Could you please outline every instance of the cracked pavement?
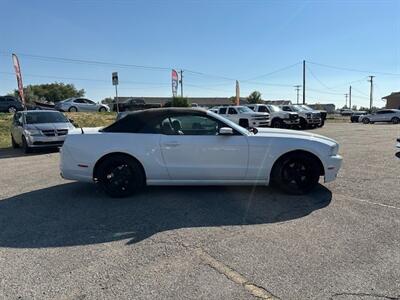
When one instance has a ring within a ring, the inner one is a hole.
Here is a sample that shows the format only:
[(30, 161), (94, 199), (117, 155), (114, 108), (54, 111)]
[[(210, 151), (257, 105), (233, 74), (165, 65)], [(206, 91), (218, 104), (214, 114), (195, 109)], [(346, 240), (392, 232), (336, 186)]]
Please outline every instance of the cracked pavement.
[(324, 128), (312, 131), (335, 139), (341, 144), (340, 152), (344, 157), (343, 167), (336, 181), (320, 187), (309, 196), (288, 196), (266, 187), (153, 187), (134, 197), (126, 199), (110, 199), (97, 190), (94, 185), (65, 181), (59, 177), (58, 152), (26, 156), (12, 150), (0, 150), (0, 270), (0, 299), (267, 299), (271, 296), (281, 299), (361, 299), (366, 300), (400, 298), (400, 161), (395, 155), (395, 139), (400, 136), (400, 126), (329, 123)]

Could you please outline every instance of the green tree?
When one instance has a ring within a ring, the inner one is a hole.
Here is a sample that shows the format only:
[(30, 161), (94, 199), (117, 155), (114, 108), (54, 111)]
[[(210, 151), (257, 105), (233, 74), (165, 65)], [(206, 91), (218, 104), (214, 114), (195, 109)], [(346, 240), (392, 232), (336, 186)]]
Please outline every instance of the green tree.
[(105, 104), (110, 105), (114, 103), (114, 99), (110, 97), (108, 97), (104, 98), (102, 101), (101, 99), (101, 103)]
[(166, 103), (165, 103), (164, 107), (188, 107), (190, 106), (187, 98), (185, 97), (174, 97), (171, 99), (173, 100)]
[(253, 104), (262, 103), (262, 99), (261, 94), (259, 91), (253, 91), (247, 98), (248, 102), (251, 104)]
[[(57, 102), (68, 98), (75, 97), (84, 97), (85, 93), (84, 89), (79, 90), (75, 88), (74, 84), (69, 84), (59, 83), (55, 82), (55, 83), (46, 84), (30, 85), (24, 88), (25, 100), (29, 103), (40, 100), (40, 101)], [(18, 90), (14, 90), (14, 95), (19, 98), (19, 94)]]

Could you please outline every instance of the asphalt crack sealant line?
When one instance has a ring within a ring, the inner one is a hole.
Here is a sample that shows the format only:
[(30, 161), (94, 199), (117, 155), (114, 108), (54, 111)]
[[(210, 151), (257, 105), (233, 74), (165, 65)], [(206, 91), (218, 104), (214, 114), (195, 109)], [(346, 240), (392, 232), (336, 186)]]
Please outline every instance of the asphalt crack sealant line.
[(242, 275), (228, 266), (217, 260), (200, 248), (193, 249), (203, 262), (219, 273), (225, 276), (230, 280), (235, 283), (240, 285), (248, 292), (255, 297), (262, 299), (269, 300), (277, 300), (281, 299), (275, 296), (264, 288), (257, 285), (251, 282)]

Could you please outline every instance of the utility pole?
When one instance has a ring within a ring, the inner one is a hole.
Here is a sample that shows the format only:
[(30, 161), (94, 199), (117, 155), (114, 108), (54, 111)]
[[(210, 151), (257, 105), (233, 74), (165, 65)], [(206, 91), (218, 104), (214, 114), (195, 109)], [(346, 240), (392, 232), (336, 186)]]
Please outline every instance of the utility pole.
[(305, 60), (303, 60), (303, 86), (302, 84), (303, 90), (303, 104), (305, 104), (305, 86), (306, 82), (304, 81), (306, 81), (305, 76)]
[(352, 98), (352, 88), (350, 84), (349, 91), (349, 108), (352, 109), (352, 102), (351, 104)]
[(370, 83), (370, 109), (372, 112), (373, 100), (373, 78), (376, 76), (369, 76), (370, 79), (368, 80)]
[(181, 96), (183, 99), (183, 70), (180, 70), (180, 77), (181, 91)]
[(297, 104), (299, 104), (299, 93), (301, 85), (296, 85), (294, 86), (297, 93)]
[(345, 107), (348, 108), (347, 105), (348, 95), (346, 92), (345, 97), (346, 100), (345, 101)]

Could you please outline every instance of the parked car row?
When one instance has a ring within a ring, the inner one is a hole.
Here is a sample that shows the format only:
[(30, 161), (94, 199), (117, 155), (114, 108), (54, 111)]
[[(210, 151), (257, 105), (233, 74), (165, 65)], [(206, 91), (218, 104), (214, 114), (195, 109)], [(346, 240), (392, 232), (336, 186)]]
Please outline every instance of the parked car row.
[(287, 128), (299, 128), (303, 129), (323, 126), (325, 122), (327, 114), (326, 111), (317, 111), (305, 105), (284, 105), (280, 106), (265, 104), (250, 104), (243, 106), (228, 106), (214, 107), (209, 110), (222, 116), (245, 128), (262, 127)]

